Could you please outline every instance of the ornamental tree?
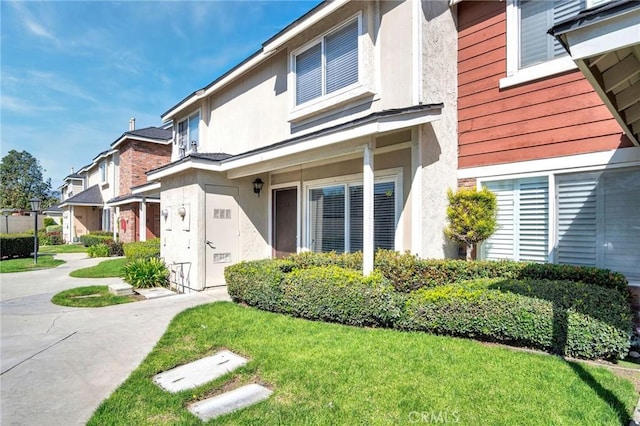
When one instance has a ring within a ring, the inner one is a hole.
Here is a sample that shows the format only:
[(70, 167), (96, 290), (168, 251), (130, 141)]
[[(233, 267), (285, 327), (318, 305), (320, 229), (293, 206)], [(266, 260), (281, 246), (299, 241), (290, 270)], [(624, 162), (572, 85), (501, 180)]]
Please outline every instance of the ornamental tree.
[(491, 236), (497, 228), (497, 202), (495, 194), (486, 188), (479, 191), (474, 188), (460, 188), (455, 194), (450, 188), (448, 192), (449, 205), (447, 209), (447, 215), (449, 223), (445, 231), (446, 236), (452, 240), (466, 245), (466, 261), (471, 260), (473, 247)]
[(43, 175), (43, 169), (38, 160), (26, 151), (19, 152), (15, 150), (10, 150), (7, 155), (3, 157), (0, 163), (0, 207), (5, 208), (11, 208), (21, 210), (30, 210), (30, 204), (29, 200), (34, 197), (39, 197), (42, 201), (42, 207), (45, 208), (55, 204), (57, 200), (51, 189), (51, 179), (44, 180)]

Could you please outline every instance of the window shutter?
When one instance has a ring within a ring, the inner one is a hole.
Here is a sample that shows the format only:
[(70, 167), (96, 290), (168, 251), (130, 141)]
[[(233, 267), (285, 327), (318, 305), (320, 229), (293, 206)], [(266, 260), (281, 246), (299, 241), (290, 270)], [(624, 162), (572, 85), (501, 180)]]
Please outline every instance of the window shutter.
[(523, 261), (544, 262), (548, 261), (548, 182), (546, 178), (534, 178), (530, 179), (523, 179), (518, 182), (518, 200), (519, 202), (517, 220), (518, 234), (518, 254), (517, 259)]
[(326, 36), (325, 43), (326, 79), (326, 93), (330, 93), (357, 82), (358, 80), (358, 22), (357, 20), (332, 34)]
[(604, 216), (600, 223), (604, 229), (603, 238), (599, 246), (603, 252), (602, 256), (603, 262), (602, 267), (623, 273), (630, 282), (640, 285), (640, 220), (637, 214), (640, 210), (640, 169), (621, 172), (605, 172), (598, 183), (603, 187), (598, 193)]
[(496, 194), (498, 210), (497, 216), (498, 228), (491, 237), (483, 243), (483, 258), (491, 260), (510, 259), (514, 259), (514, 185), (513, 181), (496, 181), (494, 182), (487, 182), (483, 185)]
[(305, 102), (318, 97), (322, 96), (322, 66), (321, 68), (322, 54), (321, 45), (320, 43), (296, 56), (295, 60), (296, 74), (296, 106)]
[(596, 266), (596, 236), (597, 222), (596, 217), (597, 213), (596, 194), (597, 181), (595, 177), (585, 177), (584, 175), (580, 178), (558, 179), (557, 189), (558, 213), (557, 263), (590, 266)]

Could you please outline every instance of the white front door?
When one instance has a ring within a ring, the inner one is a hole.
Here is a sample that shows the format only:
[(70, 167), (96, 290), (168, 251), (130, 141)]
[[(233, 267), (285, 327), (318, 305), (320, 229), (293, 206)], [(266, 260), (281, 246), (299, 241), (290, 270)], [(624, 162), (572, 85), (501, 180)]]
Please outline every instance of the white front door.
[(239, 261), (238, 256), (239, 224), (238, 213), (238, 187), (211, 185), (206, 185), (206, 196), (205, 215), (206, 225), (205, 240), (201, 243), (205, 244), (205, 279), (206, 287), (219, 286), (225, 285), (224, 272), (225, 267)]

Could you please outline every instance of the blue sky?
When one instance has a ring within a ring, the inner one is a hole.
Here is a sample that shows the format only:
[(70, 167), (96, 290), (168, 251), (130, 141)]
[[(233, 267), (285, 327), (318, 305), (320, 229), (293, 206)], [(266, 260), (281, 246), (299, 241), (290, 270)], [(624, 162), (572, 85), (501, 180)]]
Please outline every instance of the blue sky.
[(0, 0), (1, 85), (0, 90), (0, 149), (2, 158), (12, 149), (28, 151), (39, 160), (56, 189), (73, 166), (77, 171), (127, 131), (130, 117), (136, 117), (136, 128), (161, 125), (160, 115), (192, 92), (204, 86), (260, 48), (263, 42), (316, 5), (320, 1), (213, 1), (12, 1)]

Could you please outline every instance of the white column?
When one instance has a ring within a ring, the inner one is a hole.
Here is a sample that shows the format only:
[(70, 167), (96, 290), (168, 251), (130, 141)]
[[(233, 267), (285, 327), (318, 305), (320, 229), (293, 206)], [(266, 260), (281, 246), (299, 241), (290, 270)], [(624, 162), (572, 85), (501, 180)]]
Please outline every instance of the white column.
[(70, 208), (70, 214), (69, 221), (70, 219), (69, 228), (69, 242), (72, 243), (74, 242), (75, 230), (75, 210), (73, 205), (71, 205)]
[(363, 159), (363, 275), (367, 276), (373, 271), (374, 265), (374, 158), (372, 144), (368, 144), (364, 146)]
[(147, 207), (146, 202), (146, 198), (144, 195), (140, 204), (139, 217), (139, 241), (146, 241), (146, 213)]
[(411, 249), (412, 253), (420, 257), (422, 256), (422, 225), (423, 215), (422, 196), (423, 198), (422, 189), (422, 144), (423, 140), (422, 135), (422, 127), (419, 126), (413, 130), (414, 137), (411, 152), (413, 175), (410, 192), (411, 196), (412, 215), (411, 220), (412, 227), (411, 238)]

